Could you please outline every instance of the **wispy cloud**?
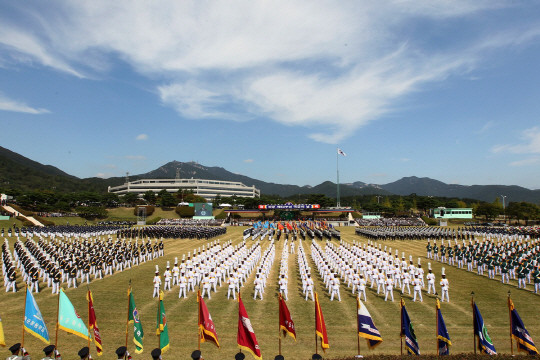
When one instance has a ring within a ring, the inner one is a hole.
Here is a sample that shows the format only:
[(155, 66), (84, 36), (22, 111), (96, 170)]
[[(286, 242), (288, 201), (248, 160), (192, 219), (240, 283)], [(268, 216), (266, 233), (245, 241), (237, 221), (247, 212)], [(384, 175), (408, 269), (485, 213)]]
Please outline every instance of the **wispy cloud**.
[(485, 133), (492, 128), (496, 124), (492, 121), (487, 121), (477, 132), (477, 134), (483, 134)]
[(25, 103), (10, 99), (1, 94), (0, 95), (0, 110), (7, 111), (24, 113), (31, 114), (41, 114), (50, 113), (50, 111), (46, 109), (42, 108), (36, 108), (25, 104)]
[(534, 165), (540, 163), (540, 157), (531, 157), (533, 158), (528, 158), (516, 161), (509, 163), (510, 166), (519, 167), (523, 166), (527, 166)]
[(148, 135), (146, 134), (141, 134), (137, 135), (135, 139), (139, 141), (143, 141), (148, 139)]
[(124, 156), (125, 159), (138, 161), (145, 160), (146, 160), (146, 156), (140, 155), (128, 155)]
[(478, 25), (477, 32), (453, 42), (438, 41), (435, 47), (429, 32), (405, 35), (418, 20), (437, 23), (459, 19), (469, 21), (478, 13), (515, 5), (511, 1), (467, 0), (442, 1), (430, 0), (375, 2), (340, 1), (338, 6), (332, 1), (305, 2), (301, 1), (278, 1), (271, 4), (256, 1), (220, 2), (195, 2), (161, 1), (159, 5), (145, 2), (96, 0), (89, 2), (34, 3), (31, 7), (13, 7), (21, 21), (14, 23), (10, 12), (0, 13), (0, 48), (14, 56), (79, 77), (84, 77), (87, 73), (107, 71), (114, 59), (119, 58), (141, 75), (158, 80), (155, 90), (164, 105), (174, 108), (181, 117), (196, 119), (211, 118), (244, 121), (254, 118), (307, 128), (307, 136), (318, 142), (337, 143), (372, 121), (394, 111), (407, 96), (453, 76), (470, 76), (490, 52), (509, 46), (527, 44), (540, 38), (540, 25), (523, 24), (523, 29), (504, 28), (483, 29)]
[(497, 145), (492, 148), (493, 153), (502, 153), (525, 154), (540, 154), (540, 127), (534, 127), (526, 130), (522, 132), (520, 136), (522, 143), (516, 144), (509, 144)]
[(255, 161), (252, 159), (246, 159), (242, 161), (245, 163), (252, 163)]

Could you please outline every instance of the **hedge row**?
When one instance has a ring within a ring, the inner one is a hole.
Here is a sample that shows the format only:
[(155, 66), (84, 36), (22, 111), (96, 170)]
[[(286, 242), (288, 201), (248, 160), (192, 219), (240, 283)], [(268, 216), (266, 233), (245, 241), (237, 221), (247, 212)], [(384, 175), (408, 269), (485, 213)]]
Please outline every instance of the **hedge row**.
[(138, 216), (138, 209), (141, 208), (146, 208), (146, 215), (147, 217), (152, 215), (154, 213), (155, 209), (156, 208), (152, 205), (144, 205), (140, 206), (136, 206), (133, 211), (134, 216)]
[(32, 211), (28, 211), (23, 209), (19, 206), (15, 204), (9, 203), (8, 206), (12, 207), (14, 209), (18, 212), (25, 216), (33, 216), (33, 212)]
[(41, 223), (46, 226), (54, 226), (55, 224), (54, 222), (42, 217), (34, 216), (35, 219)]
[(22, 226), (25, 227), (31, 227), (35, 226), (35, 225), (24, 217), (20, 216), (17, 216), (16, 219), (22, 222)]

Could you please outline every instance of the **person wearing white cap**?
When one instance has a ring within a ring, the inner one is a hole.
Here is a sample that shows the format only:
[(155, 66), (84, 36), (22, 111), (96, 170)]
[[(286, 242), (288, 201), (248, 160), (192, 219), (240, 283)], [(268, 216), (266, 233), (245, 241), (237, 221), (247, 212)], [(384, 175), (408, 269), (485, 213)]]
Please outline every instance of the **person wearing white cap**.
[(418, 295), (420, 303), (421, 302), (423, 302), (422, 293), (421, 294), (422, 285), (421, 281), (418, 277), (418, 274), (415, 274), (415, 276), (412, 282), (414, 291), (413, 296), (413, 301), (416, 301)]
[(394, 301), (393, 289), (394, 285), (394, 281), (391, 275), (389, 274), (387, 275), (386, 284), (386, 288), (385, 301), (387, 301), (388, 297), (389, 293), (390, 295), (392, 302)]
[(444, 302), (446, 297), (446, 301), (449, 302), (449, 282), (447, 278), (446, 280), (445, 269), (443, 266), (442, 271), (442, 276), (441, 274), (442, 279), (440, 281), (441, 288), (442, 292), (441, 301)]
[(334, 274), (334, 276), (330, 283), (331, 291), (331, 299), (329, 300), (333, 301), (335, 295), (337, 295), (338, 300), (341, 301), (340, 292), (340, 283), (337, 274)]
[(428, 273), (426, 277), (428, 281), (428, 294), (431, 294), (431, 290), (433, 290), (433, 294), (437, 293), (436, 292), (435, 287), (435, 276), (432, 271), (431, 264), (432, 263), (428, 263)]
[(161, 279), (159, 273), (159, 268), (157, 264), (154, 278), (153, 279), (154, 290), (153, 293), (153, 297), (159, 297), (159, 293), (161, 284)]
[(180, 270), (178, 266), (178, 259), (179, 258), (175, 257), (175, 262), (174, 266), (172, 270), (173, 278), (172, 285), (179, 285), (179, 278)]
[(170, 270), (170, 265), (168, 260), (167, 263), (167, 267), (165, 272), (164, 273), (164, 290), (171, 290), (171, 282), (172, 274)]
[(183, 293), (184, 298), (187, 298), (187, 290), (186, 292), (187, 284), (187, 279), (184, 273), (182, 272), (179, 278), (179, 298), (181, 298)]

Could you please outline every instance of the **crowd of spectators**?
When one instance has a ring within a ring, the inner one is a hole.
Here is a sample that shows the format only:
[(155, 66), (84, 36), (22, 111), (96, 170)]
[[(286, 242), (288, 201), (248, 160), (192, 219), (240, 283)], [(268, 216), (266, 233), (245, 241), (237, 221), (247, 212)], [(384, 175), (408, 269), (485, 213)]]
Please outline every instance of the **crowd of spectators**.
[(393, 217), (391, 218), (365, 219), (356, 219), (357, 224), (360, 226), (424, 226), (427, 224), (420, 218), (397, 218)]
[(157, 223), (157, 225), (173, 225), (194, 226), (220, 226), (223, 220), (209, 219), (160, 219)]
[(79, 215), (76, 213), (72, 213), (54, 212), (39, 212), (35, 213), (36, 216), (44, 218), (49, 217), (76, 217)]

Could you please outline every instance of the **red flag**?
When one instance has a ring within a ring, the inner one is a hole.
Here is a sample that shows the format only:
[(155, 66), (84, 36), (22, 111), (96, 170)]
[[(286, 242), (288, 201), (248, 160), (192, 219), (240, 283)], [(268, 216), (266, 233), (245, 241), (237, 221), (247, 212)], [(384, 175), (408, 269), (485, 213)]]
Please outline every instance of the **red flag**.
[(201, 342), (209, 341), (212, 342), (219, 348), (220, 346), (218, 341), (216, 329), (210, 314), (203, 299), (200, 295), (200, 291), (199, 289), (197, 300), (199, 304), (199, 334)]
[(315, 313), (316, 329), (316, 333), (321, 339), (321, 346), (324, 352), (329, 346), (327, 334), (326, 327), (323, 315), (318, 298), (318, 294), (316, 292), (315, 294), (315, 307), (316, 315)]
[(287, 229), (292, 230), (293, 228), (293, 226), (288, 222), (286, 223)]
[(243, 304), (240, 293), (238, 297), (239, 307), (239, 311), (238, 332), (237, 339), (238, 347), (243, 350), (249, 351), (253, 355), (256, 360), (262, 360), (261, 352), (253, 329), (247, 313)]
[(88, 290), (87, 299), (88, 301), (89, 327), (93, 332), (94, 341), (96, 345), (96, 348), (98, 356), (101, 356), (103, 352), (101, 339), (99, 329), (97, 325), (97, 322), (93, 305), (93, 299), (92, 294), (90, 290)]
[(296, 340), (296, 336), (294, 323), (291, 317), (285, 301), (280, 294), (279, 297), (279, 320), (280, 328), (283, 332), (284, 335), (288, 334)]

